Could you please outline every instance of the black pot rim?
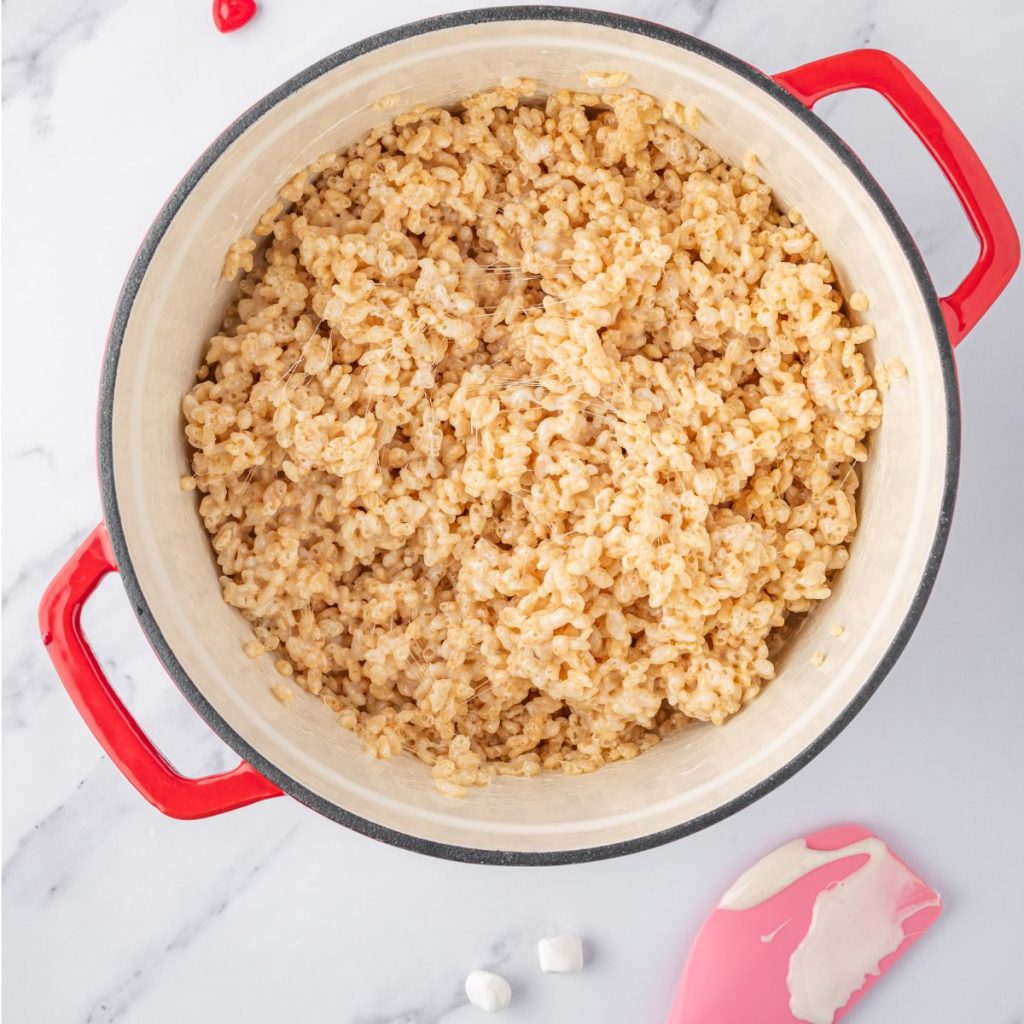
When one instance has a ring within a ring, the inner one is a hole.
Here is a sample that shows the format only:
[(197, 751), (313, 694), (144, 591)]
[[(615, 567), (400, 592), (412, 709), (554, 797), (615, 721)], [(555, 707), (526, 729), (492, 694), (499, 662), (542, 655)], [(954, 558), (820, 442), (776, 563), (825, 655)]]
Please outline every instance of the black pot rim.
[[(423, 854), (468, 863), (518, 865), (553, 865), (594, 861), (649, 849), (699, 831), (728, 817), (776, 788), (808, 763), (841, 733), (880, 685), (903, 650), (920, 617), (934, 583), (948, 537), (959, 472), (961, 412), (951, 344), (935, 290), (915, 242), (885, 193), (851, 149), (819, 118), (765, 74), (720, 49), (680, 31), (632, 17), (578, 8), (538, 6), (517, 6), (471, 10), (424, 19), (373, 36), (331, 54), (285, 82), (236, 119), (204, 152), (177, 186), (151, 226), (128, 272), (111, 325), (102, 373), (98, 414), (98, 462), (105, 518), (122, 580), (137, 616), (158, 657), (179, 689), (214, 731), (248, 763), (292, 797), (321, 814), (371, 838)], [(256, 751), (222, 718), (183, 669), (162, 634), (144, 596), (129, 553), (117, 504), (113, 465), (112, 411), (116, 374), (123, 339), (135, 299), (150, 262), (168, 226), (195, 185), (233, 141), (275, 105), (321, 75), (368, 52), (414, 36), (470, 24), (512, 22), (524, 20), (594, 24), (660, 40), (712, 60), (757, 86), (809, 126), (855, 175), (882, 212), (908, 260), (929, 311), (942, 369), (947, 419), (947, 461), (938, 523), (922, 578), (908, 610), (887, 651), (857, 694), (823, 733), (783, 767), (736, 798), (703, 815), (667, 829), (622, 842), (586, 848), (537, 852), (481, 849), (442, 843), (399, 832), (354, 814), (307, 789)]]

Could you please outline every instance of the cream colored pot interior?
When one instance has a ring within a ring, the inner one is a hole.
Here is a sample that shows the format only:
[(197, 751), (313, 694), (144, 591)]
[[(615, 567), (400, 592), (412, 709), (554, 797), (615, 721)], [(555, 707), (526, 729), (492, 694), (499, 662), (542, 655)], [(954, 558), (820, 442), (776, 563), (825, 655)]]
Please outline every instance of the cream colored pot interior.
[[(897, 239), (860, 182), (807, 125), (759, 87), (703, 56), (619, 29), (587, 24), (516, 21), (449, 28), (399, 41), (336, 67), (280, 102), (247, 129), (200, 180), (168, 227), (141, 284), (123, 341), (114, 394), (113, 439), (116, 497), (132, 562), (150, 609), (178, 661), (217, 712), (256, 750), (311, 792), (374, 823), (423, 839), (490, 850), (561, 851), (618, 843), (678, 826), (736, 799), (790, 762), (829, 728), (879, 665), (906, 615), (921, 579), (937, 527), (946, 461), (947, 414), (937, 344), (925, 302)], [(425, 767), (407, 755), (389, 764), (373, 761), (324, 706), (304, 693), (286, 709), (273, 700), (269, 687), (277, 678), (269, 658), (253, 664), (240, 650), (249, 630), (241, 616), (222, 602), (209, 542), (196, 512), (196, 495), (181, 493), (177, 481), (188, 470), (179, 401), (192, 382), (204, 343), (221, 319), (231, 289), (219, 277), (224, 251), (236, 237), (247, 232), (290, 174), (325, 150), (345, 145), (387, 117), (418, 103), (448, 104), (504, 78), (535, 77), (544, 90), (578, 87), (584, 69), (630, 71), (632, 84), (657, 96), (695, 103), (705, 118), (699, 136), (734, 162), (754, 151), (783, 208), (798, 207), (841, 269), (844, 285), (870, 294), (869, 320), (877, 326), (876, 359), (902, 357), (910, 372), (886, 397), (885, 422), (875, 436), (861, 494), (861, 528), (833, 596), (806, 620), (780, 659), (778, 677), (752, 705), (723, 728), (696, 724), (632, 762), (609, 767), (589, 776), (499, 780), (458, 802), (435, 793)], [(402, 102), (386, 114), (373, 111), (375, 100), (397, 92)], [(811, 666), (812, 652), (829, 652), (824, 671)], [(841, 642), (829, 634), (834, 624), (847, 628)]]

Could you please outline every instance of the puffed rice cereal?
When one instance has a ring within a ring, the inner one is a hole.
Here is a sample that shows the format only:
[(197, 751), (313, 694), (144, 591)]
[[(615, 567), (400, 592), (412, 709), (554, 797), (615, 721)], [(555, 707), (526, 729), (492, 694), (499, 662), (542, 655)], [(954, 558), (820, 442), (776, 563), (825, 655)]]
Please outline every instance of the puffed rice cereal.
[(826, 599), (856, 529), (857, 465), (867, 457), (865, 438), (881, 421), (880, 399), (861, 348), (873, 328), (850, 325), (829, 257), (803, 221), (783, 214), (757, 174), (729, 164), (691, 134), (697, 114), (638, 92), (537, 96), (525, 80), (476, 95), (454, 110), (415, 108), (292, 177), (250, 236), (232, 245), (224, 273), (242, 276), (222, 328), (209, 342), (196, 384), (182, 402), (201, 517), (212, 538), (225, 599), (252, 623), (247, 650), (320, 699), (381, 758), (407, 750), (431, 766), (437, 787), (454, 795), (497, 774), (580, 773), (638, 754), (691, 719), (723, 724), (772, 679), (774, 643), (786, 620)]

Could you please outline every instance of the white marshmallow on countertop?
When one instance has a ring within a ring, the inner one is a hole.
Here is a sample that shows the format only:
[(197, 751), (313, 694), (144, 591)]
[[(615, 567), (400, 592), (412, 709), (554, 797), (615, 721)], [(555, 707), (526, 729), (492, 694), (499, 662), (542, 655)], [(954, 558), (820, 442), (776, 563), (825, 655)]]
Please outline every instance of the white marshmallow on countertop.
[(583, 965), (583, 951), (581, 938), (576, 935), (564, 934), (540, 940), (538, 944), (538, 953), (541, 970), (546, 973), (570, 973), (580, 971)]
[(488, 1012), (496, 1012), (508, 1006), (511, 998), (511, 988), (506, 979), (494, 973), (482, 970), (472, 970), (465, 980), (465, 991), (471, 1005)]

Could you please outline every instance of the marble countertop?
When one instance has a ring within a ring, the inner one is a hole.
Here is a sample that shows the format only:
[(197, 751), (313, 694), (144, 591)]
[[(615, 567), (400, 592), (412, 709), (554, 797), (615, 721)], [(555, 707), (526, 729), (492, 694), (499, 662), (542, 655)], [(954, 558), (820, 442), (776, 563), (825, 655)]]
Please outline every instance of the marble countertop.
[[(957, 513), (941, 573), (922, 622), (893, 673), (853, 724), (805, 770), (765, 799), (696, 836), (627, 859), (550, 869), (483, 868), (439, 861), (373, 843), (284, 798), (207, 821), (176, 823), (147, 806), (101, 752), (61, 688), (37, 637), (34, 614), (42, 589), (100, 516), (93, 443), (96, 386), (107, 325), (124, 273), (152, 217), (188, 165), (231, 119), (278, 83), (331, 50), (401, 22), (462, 6), (449, 0), (354, 4), (312, 0), (264, 0), (259, 18), (233, 37), (214, 32), (207, 0), (4, 0), (4, 393), (3, 410), (4, 1010), (22, 1024), (213, 1021), (398, 1024), (468, 1024), (483, 1018), (461, 995), (462, 977), (476, 965), (501, 969), (516, 989), (503, 1021), (624, 1023), (664, 1021), (686, 949), (718, 893), (759, 854), (799, 833), (844, 820), (877, 828), (946, 898), (944, 918), (850, 1018), (875, 1024), (1019, 1024), (1024, 1018), (1022, 959), (1024, 694), (1019, 647), (1024, 550), (1021, 540), (1024, 341), (1019, 327), (1024, 277), (1018, 279), (957, 354), (964, 405), (963, 467)], [(911, 64), (958, 120), (1024, 225), (1024, 79), (1019, 52), (1024, 8), (1017, 0), (618, 0), (592, 1), (703, 36), (765, 70), (775, 71), (858, 45), (888, 48)], [(915, 234), (941, 291), (950, 289), (974, 258), (974, 241), (951, 193), (912, 136), (875, 96), (845, 95), (819, 108), (876, 172)], [(88, 606), (87, 629), (106, 668), (147, 730), (185, 772), (206, 773), (233, 760), (177, 692), (146, 645), (116, 576)], [(578, 977), (543, 977), (536, 968), (534, 941), (556, 930), (577, 931), (587, 938), (589, 963)]]

